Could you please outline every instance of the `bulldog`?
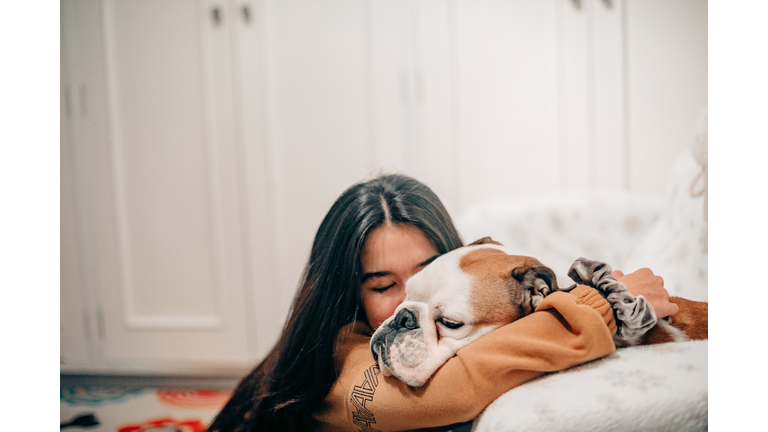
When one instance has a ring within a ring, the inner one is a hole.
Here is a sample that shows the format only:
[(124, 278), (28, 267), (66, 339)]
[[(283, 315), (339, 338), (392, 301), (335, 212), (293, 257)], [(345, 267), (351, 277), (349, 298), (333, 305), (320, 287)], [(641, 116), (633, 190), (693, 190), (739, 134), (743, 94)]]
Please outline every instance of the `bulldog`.
[[(564, 288), (559, 288), (554, 272), (532, 257), (514, 255), (500, 244), (487, 237), (441, 256), (406, 282), (406, 299), (374, 333), (369, 347), (384, 376), (394, 376), (413, 387), (423, 386), (437, 369), (460, 349), (495, 329), (532, 313), (543, 299), (552, 292), (572, 290), (577, 284)], [(614, 341), (617, 347), (707, 338), (707, 304), (671, 297), (670, 301), (681, 308), (674, 318), (657, 321), (653, 310), (642, 296), (633, 297), (622, 284), (614, 279), (608, 264), (579, 258), (567, 274), (578, 283), (593, 286), (604, 295), (613, 308), (618, 329)]]

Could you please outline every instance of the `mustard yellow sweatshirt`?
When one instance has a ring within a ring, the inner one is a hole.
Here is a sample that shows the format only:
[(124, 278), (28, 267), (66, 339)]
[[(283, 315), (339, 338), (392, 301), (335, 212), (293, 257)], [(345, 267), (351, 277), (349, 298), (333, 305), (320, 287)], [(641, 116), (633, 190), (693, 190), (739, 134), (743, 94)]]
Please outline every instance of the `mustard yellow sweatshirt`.
[(341, 374), (326, 398), (313, 415), (317, 431), (388, 431), (421, 429), (454, 424), (471, 420), (496, 398), (512, 388), (548, 372), (558, 371), (608, 355), (615, 350), (612, 338), (617, 330), (611, 306), (595, 289), (580, 285), (569, 293), (557, 292), (546, 297), (532, 314), (496, 330), (458, 351), (456, 356), (443, 365), (423, 387), (412, 388), (395, 378), (381, 375), (369, 348), (372, 329), (361, 321), (351, 324), (340, 332), (336, 347), (336, 355)]

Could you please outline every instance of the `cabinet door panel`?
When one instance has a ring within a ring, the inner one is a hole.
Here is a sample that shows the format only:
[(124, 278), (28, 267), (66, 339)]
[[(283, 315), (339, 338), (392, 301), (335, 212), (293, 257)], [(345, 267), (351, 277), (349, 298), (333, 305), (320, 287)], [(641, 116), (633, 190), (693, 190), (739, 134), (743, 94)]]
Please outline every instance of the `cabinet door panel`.
[(591, 29), (589, 17), (592, 1), (556, 1), (559, 30), (559, 76), (558, 101), (559, 133), (560, 145), (558, 151), (557, 165), (561, 174), (558, 185), (562, 190), (575, 191), (584, 191), (594, 184), (594, 170), (591, 164), (593, 154), (590, 150), (593, 126), (590, 122), (593, 113), (591, 109), (593, 101), (591, 91), (595, 84), (592, 67), (591, 56), (593, 52), (589, 44), (588, 35)]
[(113, 197), (117, 211), (116, 248), (119, 286), (101, 286), (106, 336), (105, 355), (108, 360), (122, 362), (132, 358), (181, 361), (233, 361), (247, 358), (245, 331), (237, 178), (233, 134), (229, 42), (226, 9), (213, 2), (159, 1), (104, 1), (103, 20), (111, 129)]
[(270, 150), (267, 145), (268, 129), (264, 80), (264, 24), (266, 20), (263, 1), (252, 1), (230, 0), (229, 7), (233, 35), (233, 49), (234, 85), (238, 90), (234, 95), (235, 104), (238, 108), (239, 128), (242, 134), (242, 166), (245, 188), (244, 205), (247, 210), (246, 231), (243, 236), (248, 240), (246, 272), (247, 277), (245, 295), (247, 325), (249, 329), (248, 347), (251, 358), (262, 358), (272, 349), (281, 331), (286, 316), (272, 316), (279, 302), (279, 293), (275, 289), (276, 271), (274, 216), (273, 176)]
[[(74, 155), (75, 143), (73, 138), (74, 124), (79, 115), (73, 92), (77, 90), (76, 80), (77, 74), (70, 73), (70, 66), (73, 62), (68, 50), (68, 43), (78, 42), (77, 35), (71, 31), (65, 32), (68, 26), (62, 24), (60, 44), (60, 74), (61, 79), (60, 98), (60, 150), (61, 154), (60, 169), (60, 347), (61, 367), (88, 365), (92, 362), (90, 344), (89, 320), (88, 309), (86, 305), (84, 268), (76, 184), (76, 168)], [(70, 22), (74, 13), (73, 2), (61, 2), (61, 23)]]
[(618, 191), (626, 189), (626, 180), (625, 111), (624, 86), (625, 82), (623, 32), (622, 22), (625, 2), (621, 1), (589, 0), (591, 29), (589, 42), (592, 53), (592, 103), (590, 107), (593, 117), (590, 124), (593, 129), (591, 134), (590, 185), (594, 189), (605, 191)]

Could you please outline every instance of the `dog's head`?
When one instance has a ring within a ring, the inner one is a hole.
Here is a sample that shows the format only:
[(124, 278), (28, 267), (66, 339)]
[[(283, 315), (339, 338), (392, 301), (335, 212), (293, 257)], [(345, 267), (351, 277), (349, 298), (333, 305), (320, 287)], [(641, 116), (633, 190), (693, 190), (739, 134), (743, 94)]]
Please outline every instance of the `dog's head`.
[(487, 237), (470, 245), (442, 255), (406, 282), (406, 299), (376, 331), (371, 340), (371, 350), (384, 376), (395, 376), (409, 385), (416, 387), (424, 385), (432, 374), (461, 348), (499, 327), (531, 313), (546, 295), (558, 289), (555, 274), (536, 259), (530, 257), (511, 255), (506, 248)]

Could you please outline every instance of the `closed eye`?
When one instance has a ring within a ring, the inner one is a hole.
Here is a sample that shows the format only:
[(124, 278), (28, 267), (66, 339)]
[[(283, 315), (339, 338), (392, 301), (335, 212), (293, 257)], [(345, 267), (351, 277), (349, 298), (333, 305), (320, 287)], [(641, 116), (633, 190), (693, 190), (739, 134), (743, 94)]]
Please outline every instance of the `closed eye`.
[(444, 318), (443, 318), (438, 321), (442, 324), (442, 325), (449, 329), (457, 329), (463, 326), (465, 324), (463, 323), (454, 321)]
[(381, 288), (372, 288), (372, 291), (379, 293), (382, 293), (386, 291), (396, 285), (396, 283), (392, 283), (391, 285)]

